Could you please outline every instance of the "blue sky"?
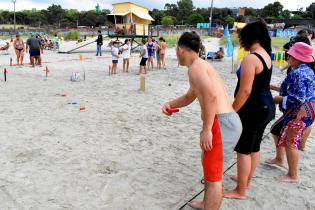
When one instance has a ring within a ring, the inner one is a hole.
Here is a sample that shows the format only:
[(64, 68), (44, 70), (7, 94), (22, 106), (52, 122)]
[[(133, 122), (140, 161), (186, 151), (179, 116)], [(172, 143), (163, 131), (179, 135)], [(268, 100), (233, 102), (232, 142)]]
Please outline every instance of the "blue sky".
[[(80, 10), (87, 10), (94, 9), (95, 5), (99, 3), (102, 9), (111, 9), (111, 3), (116, 2), (125, 2), (122, 0), (66, 0), (29, 0), (17, 0), (16, 6), (17, 10), (30, 9), (34, 8), (39, 9), (43, 9), (52, 4), (59, 4), (63, 6), (63, 8), (74, 8)], [(269, 0), (214, 0), (214, 7), (243, 7), (245, 6), (250, 7), (261, 8), (267, 4), (275, 1)], [(147, 7), (151, 8), (163, 8), (166, 3), (176, 3), (178, 0), (129, 0), (129, 1), (140, 4)], [(285, 7), (287, 9), (294, 10), (298, 7), (303, 7), (304, 9), (311, 4), (315, 0), (279, 0)], [(12, 0), (0, 0), (0, 9), (13, 10), (13, 5)], [(197, 7), (209, 7), (212, 0), (193, 0), (194, 5)]]

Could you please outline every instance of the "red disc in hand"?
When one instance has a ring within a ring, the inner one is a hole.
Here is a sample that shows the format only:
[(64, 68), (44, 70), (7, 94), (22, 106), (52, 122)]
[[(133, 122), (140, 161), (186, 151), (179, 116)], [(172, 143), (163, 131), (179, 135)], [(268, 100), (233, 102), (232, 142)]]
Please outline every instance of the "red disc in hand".
[(177, 108), (172, 108), (165, 110), (169, 113), (175, 113), (179, 112), (179, 109)]

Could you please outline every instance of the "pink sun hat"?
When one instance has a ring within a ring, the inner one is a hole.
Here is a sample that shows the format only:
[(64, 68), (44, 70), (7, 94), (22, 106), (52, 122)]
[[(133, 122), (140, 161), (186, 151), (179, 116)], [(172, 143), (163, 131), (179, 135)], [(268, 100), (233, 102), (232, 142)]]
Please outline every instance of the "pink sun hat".
[(313, 47), (305, 43), (301, 42), (297, 42), (292, 46), (288, 52), (288, 54), (298, 60), (306, 63), (310, 63), (315, 61), (314, 59), (313, 52)]

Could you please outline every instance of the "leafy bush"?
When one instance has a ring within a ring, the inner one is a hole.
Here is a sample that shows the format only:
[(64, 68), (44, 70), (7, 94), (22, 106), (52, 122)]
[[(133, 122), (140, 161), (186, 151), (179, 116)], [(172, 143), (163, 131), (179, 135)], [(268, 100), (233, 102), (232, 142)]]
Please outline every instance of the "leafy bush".
[(79, 32), (80, 31), (71, 30), (73, 31), (70, 31), (66, 34), (65, 39), (66, 40), (79, 40), (81, 36)]
[(166, 16), (162, 18), (162, 24), (164, 27), (168, 27), (174, 24), (174, 17), (170, 16)]
[(195, 25), (199, 23), (203, 23), (205, 22), (203, 16), (198, 13), (192, 13), (188, 18), (188, 23), (192, 25)]

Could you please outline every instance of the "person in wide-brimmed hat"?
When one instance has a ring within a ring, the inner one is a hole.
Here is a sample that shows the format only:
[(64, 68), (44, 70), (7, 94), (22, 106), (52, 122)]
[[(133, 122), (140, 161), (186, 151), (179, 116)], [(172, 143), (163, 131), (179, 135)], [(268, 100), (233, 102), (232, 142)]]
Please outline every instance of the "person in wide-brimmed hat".
[(278, 137), (277, 148), (277, 157), (269, 161), (269, 164), (276, 164), (282, 166), (284, 165), (284, 156), (286, 153), (289, 168), (287, 174), (282, 176), (277, 177), (278, 180), (284, 182), (299, 182), (298, 172), (299, 150), (302, 142), (304, 131), (314, 122), (315, 116), (315, 77), (313, 49), (310, 45), (300, 42), (296, 42), (288, 52), (289, 57), (288, 62), (292, 69), (283, 82), (280, 91), (280, 96), (275, 97), (275, 101), (280, 104), (280, 108), (284, 111), (284, 116), (279, 120), (282, 120), (283, 126)]

